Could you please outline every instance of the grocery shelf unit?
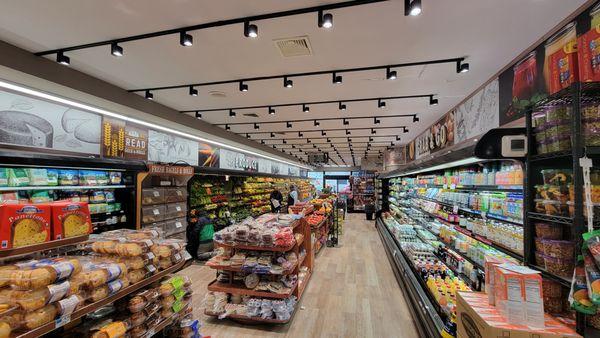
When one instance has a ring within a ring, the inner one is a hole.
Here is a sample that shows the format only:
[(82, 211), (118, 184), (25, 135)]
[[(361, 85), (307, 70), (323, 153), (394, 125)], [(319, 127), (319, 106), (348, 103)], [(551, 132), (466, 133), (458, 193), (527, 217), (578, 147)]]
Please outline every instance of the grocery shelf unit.
[[(255, 246), (231, 243), (214, 242), (215, 246), (220, 246), (234, 249), (259, 251), (286, 252), (293, 251), (298, 258), (298, 264), (290, 271), (285, 271), (284, 274), (298, 274), (300, 268), (304, 266), (308, 268), (308, 273), (303, 280), (298, 279), (297, 283), (291, 290), (289, 294), (281, 294), (269, 292), (257, 291), (245, 288), (243, 285), (233, 284), (233, 274), (239, 270), (229, 267), (223, 268), (219, 266), (210, 266), (217, 271), (223, 271), (230, 274), (229, 283), (220, 283), (215, 278), (208, 286), (208, 291), (221, 292), (258, 297), (277, 299), (284, 299), (293, 295), (300, 299), (311, 276), (313, 268), (315, 254), (312, 247), (310, 225), (306, 222), (305, 217), (294, 221), (290, 226), (293, 227), (294, 233), (299, 233), (303, 235), (303, 240), (289, 247), (271, 247)], [(236, 320), (251, 323), (284, 324), (292, 320), (293, 314), (288, 321), (273, 319), (265, 319), (258, 317), (250, 317), (234, 315), (227, 317)], [(214, 313), (209, 311), (205, 311), (205, 315), (216, 317), (221, 313)], [(305, 255), (299, 256), (304, 249)], [(270, 275), (272, 278), (276, 275)]]
[[(582, 134), (582, 105), (588, 100), (600, 97), (600, 83), (576, 83), (536, 103), (526, 111), (526, 125), (528, 145), (526, 160), (526, 179), (525, 210), (526, 214), (525, 223), (525, 262), (530, 266), (542, 272), (543, 276), (561, 284), (566, 288), (570, 287), (571, 279), (556, 275), (545, 270), (535, 260), (535, 247), (534, 243), (535, 233), (534, 223), (540, 221), (563, 225), (563, 235), (576, 243), (576, 248), (581, 248), (582, 242), (582, 234), (587, 231), (586, 221), (584, 217), (583, 188), (584, 184), (580, 158), (586, 156), (592, 159), (594, 167), (599, 166), (600, 152), (600, 147), (586, 146), (586, 141)], [(550, 168), (565, 169), (572, 169), (574, 196), (572, 217), (547, 215), (535, 212), (536, 185), (542, 183), (541, 170)], [(548, 153), (538, 154), (533, 122), (533, 115), (540, 110), (554, 106), (565, 106), (570, 108), (570, 121), (571, 149)], [(577, 331), (582, 335), (587, 329), (585, 316), (577, 311)], [(577, 255), (580, 250), (575, 250)]]
[(152, 164), (148, 166), (149, 170), (145, 172), (138, 173), (137, 177), (136, 220), (136, 228), (139, 229), (149, 226), (157, 227), (162, 229), (165, 236), (171, 238), (186, 239), (188, 194), (187, 191), (187, 183), (193, 174), (193, 168), (189, 166), (177, 165), (160, 165)]
[(74, 157), (16, 151), (1, 150), (0, 155), (0, 167), (15, 168), (29, 168), (67, 170), (119, 171), (123, 177), (121, 184), (96, 185), (44, 186), (0, 187), (0, 193), (9, 192), (26, 193), (30, 191), (40, 191), (47, 190), (53, 193), (62, 193), (80, 191), (86, 191), (109, 190), (114, 191), (115, 202), (120, 203), (121, 210), (101, 210), (91, 213), (91, 217), (94, 233), (123, 228), (134, 228), (136, 183), (135, 176), (138, 172), (146, 170), (146, 165), (142, 162), (113, 160), (90, 157)]
[(370, 204), (375, 204), (376, 195), (375, 186), (375, 174), (372, 172), (359, 172), (358, 175), (354, 175), (350, 176), (350, 183), (353, 197), (351, 201), (352, 205), (351, 210), (349, 207), (349, 212), (365, 212), (365, 205)]

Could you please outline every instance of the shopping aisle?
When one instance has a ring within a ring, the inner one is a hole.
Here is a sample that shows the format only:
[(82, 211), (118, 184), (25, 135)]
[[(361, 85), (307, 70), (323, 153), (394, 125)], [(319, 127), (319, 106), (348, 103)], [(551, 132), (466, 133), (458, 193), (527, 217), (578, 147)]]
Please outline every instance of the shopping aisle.
[(340, 246), (335, 248), (324, 248), (316, 258), (315, 270), (299, 305), (305, 309), (299, 308), (290, 324), (277, 326), (249, 325), (241, 325), (229, 320), (221, 321), (202, 315), (201, 305), (208, 283), (214, 279), (214, 270), (200, 265), (194, 265), (183, 271), (193, 279), (194, 291), (193, 299), (195, 315), (203, 321), (202, 333), (216, 338), (257, 336), (266, 337), (400, 337), (407, 338), (418, 337), (408, 306), (387, 259), (383, 246), (372, 221), (365, 221), (365, 214), (349, 214), (344, 224), (344, 232), (340, 239)]

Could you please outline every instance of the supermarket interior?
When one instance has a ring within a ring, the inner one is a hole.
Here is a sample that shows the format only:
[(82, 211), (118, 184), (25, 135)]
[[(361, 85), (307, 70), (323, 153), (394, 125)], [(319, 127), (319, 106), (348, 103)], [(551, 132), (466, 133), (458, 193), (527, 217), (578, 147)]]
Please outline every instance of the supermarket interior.
[(600, 0), (295, 0), (159, 1), (21, 0), (0, 2), (0, 338), (208, 338), (238, 337), (567, 338), (600, 337)]

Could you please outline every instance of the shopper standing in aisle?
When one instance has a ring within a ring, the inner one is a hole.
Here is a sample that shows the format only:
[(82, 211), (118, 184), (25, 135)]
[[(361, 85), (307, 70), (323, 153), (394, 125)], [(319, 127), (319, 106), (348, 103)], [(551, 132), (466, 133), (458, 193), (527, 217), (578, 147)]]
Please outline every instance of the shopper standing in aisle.
[(294, 205), (298, 202), (298, 195), (297, 188), (295, 185), (291, 185), (289, 194), (288, 195), (288, 199), (287, 203), (288, 207)]
[(271, 192), (270, 196), (270, 200), (271, 210), (274, 213), (279, 213), (281, 210), (282, 203), (283, 199), (283, 197), (280, 191), (276, 188)]

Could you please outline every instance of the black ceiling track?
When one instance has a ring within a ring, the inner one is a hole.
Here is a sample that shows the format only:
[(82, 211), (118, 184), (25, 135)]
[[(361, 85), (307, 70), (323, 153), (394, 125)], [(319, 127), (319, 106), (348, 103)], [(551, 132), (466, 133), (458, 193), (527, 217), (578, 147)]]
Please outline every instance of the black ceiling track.
[[(420, 94), (416, 95), (393, 96), (383, 97), (377, 97), (353, 99), (342, 99), (321, 101), (317, 101), (293, 103), (274, 104), (266, 105), (244, 106), (222, 108), (202, 109), (184, 110), (179, 112), (184, 113), (190, 113), (201, 112), (199, 113), (222, 111), (227, 111), (231, 110), (235, 111), (253, 109), (258, 109), (265, 108), (263, 109), (297, 106), (308, 106), (310, 109), (310, 106), (326, 104), (334, 104), (356, 102), (367, 102), (369, 101), (409, 99), (420, 98), (426, 98), (433, 99), (435, 94)], [(416, 116), (416, 114), (397, 115), (399, 116), (408, 116), (406, 117)]]
[[(407, 126), (387, 126), (383, 127), (366, 127), (344, 128), (325, 129), (311, 130), (300, 130), (302, 131), (294, 130), (270, 131), (246, 132), (240, 132), (237, 134), (244, 135), (262, 134), (279, 133), (295, 133), (302, 132), (300, 133), (317, 132), (340, 131), (367, 130), (376, 129), (374, 130), (385, 129), (403, 129), (406, 134), (408, 131)], [(370, 135), (357, 135), (351, 137), (367, 137)]]
[(347, 121), (363, 119), (378, 119), (392, 118), (411, 117), (415, 118), (416, 114), (400, 114), (396, 115), (391, 115), (373, 116), (375, 115), (368, 116), (346, 117), (324, 118), (317, 118), (303, 119), (291, 120), (271, 121), (249, 122), (222, 123), (213, 125), (221, 126), (250, 125), (281, 124), (291, 123), (312, 122), (316, 120), (319, 122), (328, 121), (347, 120)]
[(389, 0), (356, 0), (311, 7), (302, 8), (238, 18), (223, 20), (200, 24), (165, 30), (113, 39), (77, 45), (38, 52), (34, 54), (40, 56), (54, 54), (61, 52), (65, 52), (92, 48), (102, 46), (110, 46), (114, 43), (121, 43), (147, 39), (170, 35), (178, 35), (182, 33), (225, 26), (278, 18), (318, 12), (357, 6), (387, 1)]

